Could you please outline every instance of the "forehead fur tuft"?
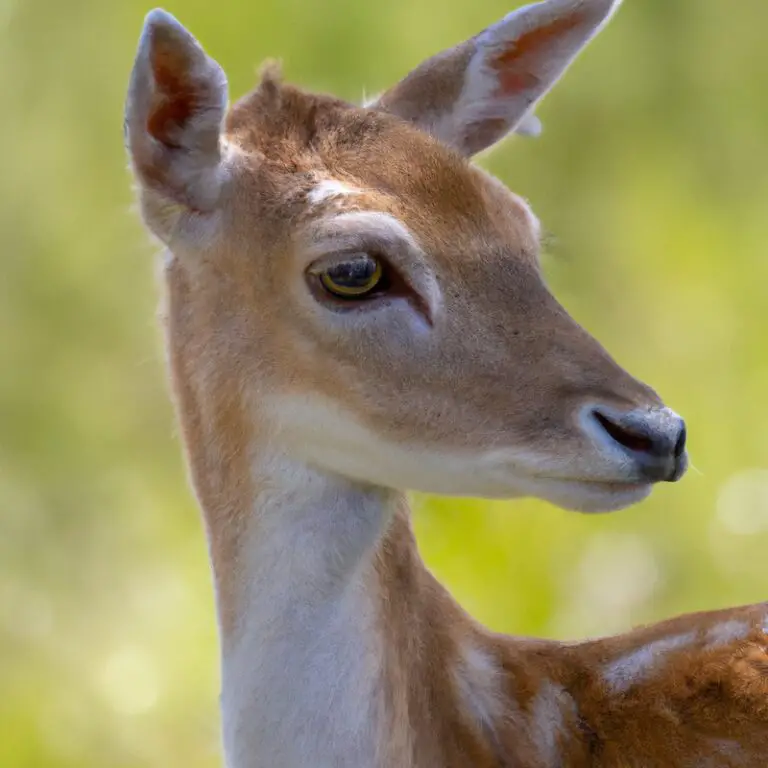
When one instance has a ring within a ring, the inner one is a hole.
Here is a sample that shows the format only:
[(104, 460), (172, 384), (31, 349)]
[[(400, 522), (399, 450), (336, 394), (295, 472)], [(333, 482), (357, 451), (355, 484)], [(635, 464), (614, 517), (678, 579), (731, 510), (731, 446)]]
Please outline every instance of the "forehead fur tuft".
[(267, 92), (278, 93), (283, 82), (282, 65), (280, 61), (273, 59), (266, 59), (259, 68), (259, 88)]

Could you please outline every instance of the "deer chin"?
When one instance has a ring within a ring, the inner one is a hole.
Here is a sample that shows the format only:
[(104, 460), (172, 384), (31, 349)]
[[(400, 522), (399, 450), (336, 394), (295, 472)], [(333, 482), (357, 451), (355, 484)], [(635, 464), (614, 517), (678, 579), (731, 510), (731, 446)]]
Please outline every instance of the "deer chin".
[[(621, 460), (576, 467), (562, 461), (546, 461), (542, 456), (525, 456), (504, 451), (505, 462), (500, 454), (492, 454), (487, 469), (489, 484), (494, 486), (494, 497), (515, 498), (519, 497), (538, 498), (563, 509), (585, 513), (604, 513), (616, 511), (635, 505), (649, 496), (655, 483), (639, 476), (637, 471), (625, 461)], [(508, 492), (498, 492), (506, 484)]]
[(643, 482), (616, 481), (612, 482), (588, 480), (554, 478), (542, 476), (523, 477), (518, 474), (510, 474), (505, 477), (485, 478), (478, 476), (459, 487), (461, 481), (454, 477), (452, 488), (441, 487), (440, 491), (430, 491), (453, 497), (476, 497), (500, 500), (509, 500), (523, 498), (537, 498), (565, 510), (591, 514), (615, 512), (633, 506), (648, 497), (653, 489), (653, 483)]
[(649, 496), (653, 488), (653, 482), (635, 483), (619, 481), (609, 482), (576, 479), (570, 480), (541, 477), (528, 482), (530, 495), (544, 500), (564, 509), (584, 513), (607, 513), (621, 510), (637, 504)]

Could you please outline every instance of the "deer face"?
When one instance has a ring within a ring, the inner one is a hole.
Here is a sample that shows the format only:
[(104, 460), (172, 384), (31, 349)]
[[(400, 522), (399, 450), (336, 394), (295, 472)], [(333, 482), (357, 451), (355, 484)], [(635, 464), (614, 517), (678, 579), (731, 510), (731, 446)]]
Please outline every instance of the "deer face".
[(552, 0), (520, 10), (473, 39), (424, 63), (369, 109), (282, 85), (273, 74), (225, 115), (226, 87), (222, 71), (172, 18), (157, 11), (148, 18), (129, 96), (127, 135), (146, 220), (174, 255), (167, 263), (170, 344), (175, 380), (197, 405), (198, 418), (231, 421), (234, 441), (254, 423), (278, 449), (361, 482), (441, 493), (501, 497), (533, 495), (579, 510), (614, 510), (643, 498), (655, 482), (679, 479), (686, 467), (684, 424), (649, 388), (629, 376), (562, 308), (547, 289), (538, 262), (539, 224), (527, 204), (470, 162), (471, 156), (513, 130), (530, 131), (537, 127), (530, 111), (615, 8), (614, 2)]

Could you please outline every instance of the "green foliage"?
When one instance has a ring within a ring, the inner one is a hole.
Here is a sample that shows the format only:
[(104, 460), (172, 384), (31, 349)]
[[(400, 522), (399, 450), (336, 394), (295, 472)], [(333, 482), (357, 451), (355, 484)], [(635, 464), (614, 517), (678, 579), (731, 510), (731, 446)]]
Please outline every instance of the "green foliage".
[[(154, 308), (153, 252), (135, 216), (122, 144), (122, 102), (146, 3), (138, 0), (0, 0), (0, 69), (2, 169), (0, 176), (0, 597), (0, 766), (58, 768), (219, 765), (216, 711), (217, 643), (204, 540), (186, 478), (168, 403)], [(419, 498), (416, 522), (426, 560), (472, 612), (498, 630), (570, 638), (615, 630), (680, 612), (755, 601), (765, 597), (768, 496), (768, 384), (765, 213), (768, 196), (768, 108), (764, 33), (768, 8), (764, 1), (631, 0), (540, 110), (546, 128), (542, 139), (511, 141), (482, 162), (529, 199), (557, 240), (544, 262), (556, 295), (631, 371), (654, 385), (689, 422), (696, 472), (631, 511), (607, 517), (578, 517), (535, 502), (494, 504)], [(288, 78), (350, 98), (382, 89), (426, 55), (469, 35), (510, 10), (503, 0), (446, 4), (438, 0), (271, 0), (227, 2), (168, 0), (168, 8), (196, 33), (229, 73), (234, 96), (249, 88), (262, 58), (280, 55)]]

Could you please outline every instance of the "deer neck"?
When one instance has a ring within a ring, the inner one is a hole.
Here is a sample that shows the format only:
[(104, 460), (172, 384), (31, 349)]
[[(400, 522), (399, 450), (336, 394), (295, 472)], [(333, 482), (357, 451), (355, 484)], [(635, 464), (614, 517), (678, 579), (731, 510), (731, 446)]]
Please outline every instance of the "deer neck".
[[(402, 501), (401, 495), (381, 488), (359, 485), (261, 446), (255, 451), (240, 452), (246, 480), (232, 478), (234, 489), (224, 487), (232, 470), (222, 464), (220, 480), (197, 483), (207, 525), (221, 635), (223, 737), (229, 768), (253, 768), (264, 765), (370, 765), (379, 738), (375, 726), (382, 721), (381, 685), (383, 650), (377, 624), (376, 562), (381, 542)], [(222, 492), (210, 494), (212, 484)]]
[[(241, 451), (219, 465), (220, 478), (212, 482), (210, 460), (205, 482), (200, 482), (192, 455), (193, 471), (208, 530), (221, 630), (223, 735), (228, 768), (255, 768), (259, 766), (327, 766), (444, 765), (445, 744), (460, 733), (474, 745), (476, 758), (494, 748), (483, 744), (491, 708), (499, 705), (498, 677), (488, 652), (480, 644), (480, 631), (423, 566), (413, 537), (406, 500), (401, 493), (355, 483), (262, 448), (253, 456)], [(232, 476), (232, 463), (249, 464), (248, 481)]]
[[(253, 424), (232, 380), (224, 377), (219, 398), (196, 391), (189, 379), (174, 375), (176, 403), (195, 490), (203, 510), (212, 563), (221, 637), (223, 739), (228, 768), (258, 768), (262, 766), (366, 768), (471, 765), (481, 768), (508, 764), (503, 756), (535, 750), (517, 693), (539, 689), (541, 659), (551, 657), (548, 644), (502, 639), (483, 630), (455, 602), (422, 563), (412, 531), (408, 506), (403, 493), (360, 483), (312, 467), (276, 449), (267, 429)], [(184, 360), (171, 353), (173, 373), (183, 372)]]

